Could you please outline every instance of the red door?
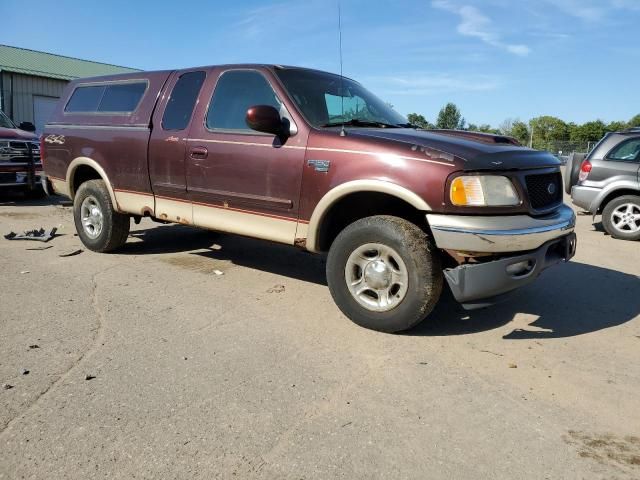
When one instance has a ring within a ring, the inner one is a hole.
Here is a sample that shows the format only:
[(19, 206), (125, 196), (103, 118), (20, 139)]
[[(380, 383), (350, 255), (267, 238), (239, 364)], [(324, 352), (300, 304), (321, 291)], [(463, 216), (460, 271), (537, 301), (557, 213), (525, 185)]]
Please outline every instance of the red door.
[[(285, 97), (267, 70), (233, 69), (221, 73), (217, 79), (211, 78), (203, 92), (213, 92), (198, 106), (196, 118), (187, 141), (187, 190), (193, 203), (193, 223), (199, 226), (273, 240), (290, 244), (294, 242), (298, 216), (301, 182), (308, 131), (301, 120), (284, 101)], [(246, 112), (251, 105), (273, 105), (292, 124), (291, 135), (284, 138), (251, 130), (245, 123)]]

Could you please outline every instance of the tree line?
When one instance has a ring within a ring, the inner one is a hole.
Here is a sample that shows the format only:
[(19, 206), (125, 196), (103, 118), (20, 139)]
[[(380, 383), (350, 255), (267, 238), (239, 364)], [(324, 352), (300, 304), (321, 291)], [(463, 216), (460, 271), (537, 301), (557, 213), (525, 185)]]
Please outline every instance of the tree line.
[(453, 103), (447, 103), (439, 112), (435, 124), (430, 123), (424, 116), (416, 113), (410, 113), (407, 117), (408, 121), (420, 128), (429, 129), (458, 129), (511, 136), (524, 145), (531, 145), (535, 148), (548, 150), (554, 152), (563, 148), (567, 151), (587, 149), (589, 145), (601, 139), (606, 133), (634, 127), (640, 127), (640, 114), (636, 115), (627, 121), (614, 121), (607, 124), (600, 120), (591, 121), (581, 124), (566, 122), (559, 118), (546, 115), (533, 118), (526, 122), (516, 119), (506, 119), (498, 128), (494, 128), (488, 124), (467, 124), (458, 107)]

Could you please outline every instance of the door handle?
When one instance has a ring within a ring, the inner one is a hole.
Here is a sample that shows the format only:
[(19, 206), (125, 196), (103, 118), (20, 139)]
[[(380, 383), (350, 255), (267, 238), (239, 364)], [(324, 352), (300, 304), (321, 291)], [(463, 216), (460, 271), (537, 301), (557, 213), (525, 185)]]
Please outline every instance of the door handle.
[(208, 152), (207, 148), (203, 147), (192, 147), (190, 150), (190, 157), (196, 159), (203, 159), (207, 158), (208, 154)]

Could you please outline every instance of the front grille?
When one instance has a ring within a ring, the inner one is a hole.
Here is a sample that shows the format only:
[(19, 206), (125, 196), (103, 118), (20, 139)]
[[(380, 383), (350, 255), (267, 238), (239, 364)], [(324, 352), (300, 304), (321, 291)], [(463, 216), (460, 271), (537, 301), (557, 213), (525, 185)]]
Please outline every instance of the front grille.
[(35, 142), (13, 141), (4, 141), (0, 140), (0, 161), (13, 162), (29, 162), (29, 145), (31, 150), (35, 163), (40, 163), (40, 149), (39, 144)]
[(549, 208), (561, 202), (562, 198), (562, 179), (560, 171), (546, 174), (527, 175), (525, 179), (531, 207), (536, 210), (540, 210)]

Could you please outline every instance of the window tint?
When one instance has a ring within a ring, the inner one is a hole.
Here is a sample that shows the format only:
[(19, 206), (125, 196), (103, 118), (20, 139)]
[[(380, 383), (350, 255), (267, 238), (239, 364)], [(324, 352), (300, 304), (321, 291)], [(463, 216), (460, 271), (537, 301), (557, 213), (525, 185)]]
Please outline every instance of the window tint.
[(628, 161), (638, 161), (640, 158), (640, 138), (636, 138), (625, 142), (616, 147), (608, 156), (607, 158), (611, 160)]
[(103, 84), (96, 86), (89, 86), (76, 88), (65, 108), (65, 111), (70, 112), (96, 112), (106, 88)]
[(98, 108), (98, 112), (131, 112), (135, 110), (143, 95), (147, 87), (147, 83), (125, 83), (121, 84), (108, 85)]
[(134, 111), (138, 105), (147, 87), (147, 82), (138, 82), (136, 83), (127, 83), (100, 85), (83, 86), (76, 88), (65, 108), (66, 112), (84, 112), (89, 113), (98, 112), (129, 113)]
[(206, 75), (203, 71), (184, 73), (176, 83), (173, 89), (162, 119), (162, 126), (164, 130), (184, 130), (188, 125), (192, 115), (201, 87)]
[(280, 111), (281, 103), (267, 81), (260, 73), (253, 71), (230, 71), (222, 75), (218, 81), (207, 114), (206, 124), (208, 129), (219, 129), (250, 130), (245, 121), (246, 113), (251, 106), (260, 105), (270, 105)]

